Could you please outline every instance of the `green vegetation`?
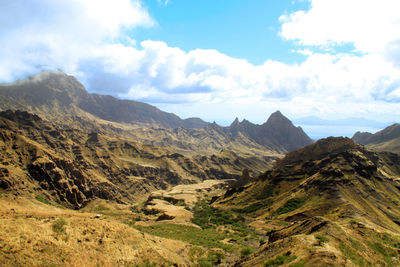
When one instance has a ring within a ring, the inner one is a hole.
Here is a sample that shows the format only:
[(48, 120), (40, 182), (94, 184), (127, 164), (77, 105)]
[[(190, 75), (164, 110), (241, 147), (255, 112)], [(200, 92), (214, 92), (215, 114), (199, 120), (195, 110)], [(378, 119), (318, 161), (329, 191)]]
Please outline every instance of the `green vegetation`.
[(265, 185), (260, 193), (256, 198), (259, 200), (266, 199), (273, 196), (274, 194), (274, 189), (275, 189), (273, 185)]
[(65, 227), (63, 226), (67, 225), (66, 221), (62, 218), (58, 218), (60, 219), (55, 220), (52, 225), (52, 229), (55, 233), (60, 234), (66, 233), (65, 232)]
[(36, 198), (35, 199), (38, 201), (48, 205), (51, 205), (51, 203), (45, 198), (39, 195), (38, 195), (34, 197)]
[(4, 191), (0, 190), (0, 196), (3, 195), (7, 195), (11, 192), (5, 191)]
[(188, 254), (190, 259), (190, 261), (194, 263), (196, 260), (198, 258), (203, 255), (204, 255), (204, 251), (201, 247), (197, 247), (193, 246), (195, 247), (191, 247)]
[(201, 267), (212, 267), (217, 265), (221, 263), (222, 260), (225, 256), (223, 252), (221, 251), (209, 251), (207, 257), (198, 258), (197, 260), (197, 264)]
[(96, 206), (93, 210), (93, 211), (100, 212), (104, 211), (108, 211), (110, 210), (109, 208), (104, 206), (105, 205), (100, 204)]
[(149, 259), (144, 259), (142, 263), (135, 265), (133, 266), (138, 267), (156, 267), (157, 265), (156, 263), (152, 262), (151, 263)]
[(269, 232), (273, 229), (267, 227), (264, 227), (261, 229), (267, 232)]
[(330, 241), (328, 237), (318, 234), (314, 237), (318, 240), (318, 245), (321, 246), (325, 245), (324, 244), (329, 242)]
[(290, 267), (305, 267), (306, 261), (304, 260), (300, 260), (297, 262), (293, 263), (288, 266)]
[(280, 221), (277, 220), (273, 222), (274, 225), (279, 226), (284, 226), (284, 227), (289, 225), (290, 223), (289, 222), (278, 220)]
[(253, 253), (254, 251), (254, 249), (250, 247), (246, 247), (244, 248), (240, 251), (241, 258), (242, 257), (246, 257)]
[(193, 217), (192, 222), (198, 225), (204, 229), (215, 228), (215, 226), (226, 225), (238, 226), (239, 228), (243, 226), (244, 217), (240, 216), (236, 216), (232, 213), (215, 208), (211, 206), (205, 201), (200, 201), (196, 203), (193, 209)]
[(183, 225), (169, 224), (158, 224), (160, 225), (145, 226), (134, 226), (134, 228), (147, 233), (158, 236), (182, 241), (187, 242), (192, 244), (209, 248), (222, 248), (225, 250), (231, 250), (233, 245), (227, 245), (220, 242), (222, 240), (226, 238), (226, 235), (219, 233), (214, 229), (210, 228), (204, 229), (200, 229), (195, 227)]
[(270, 206), (273, 204), (273, 200), (271, 199), (268, 200), (263, 202), (257, 202), (249, 205), (242, 208), (236, 208), (232, 209), (232, 211), (240, 213), (251, 213)]
[(383, 256), (384, 261), (391, 266), (393, 266), (393, 262), (392, 259), (393, 257), (397, 257), (398, 255), (397, 251), (382, 244), (378, 242), (374, 242), (372, 243), (368, 243), (368, 246), (373, 250), (379, 254)]
[(297, 256), (293, 255), (292, 256), (290, 252), (287, 252), (287, 253), (280, 255), (277, 256), (273, 259), (268, 260), (265, 264), (264, 266), (266, 267), (270, 267), (281, 266), (281, 265), (289, 263), (297, 259)]
[(306, 201), (298, 198), (293, 198), (289, 200), (286, 203), (273, 213), (273, 215), (279, 215), (283, 214), (288, 213), (297, 209), (301, 207), (305, 202)]
[(223, 251), (210, 251), (207, 253), (207, 257), (201, 257), (205, 255), (205, 253), (203, 249), (199, 247), (192, 247), (189, 252), (189, 255), (191, 262), (196, 264), (196, 266), (208, 266), (212, 267), (217, 265), (221, 263), (222, 259), (226, 257)]
[(364, 261), (363, 257), (358, 254), (357, 251), (354, 250), (350, 247), (342, 243), (339, 246), (339, 248), (342, 253), (345, 257), (349, 259), (355, 264), (362, 267), (364, 266), (368, 266), (370, 265), (368, 262)]
[(173, 204), (176, 206), (181, 206), (186, 207), (187, 205), (184, 200), (178, 200), (177, 203)]
[(380, 234), (380, 237), (384, 243), (394, 248), (399, 249), (400, 249), (400, 238), (398, 237), (394, 237), (388, 233), (382, 233), (384, 234)]
[(355, 224), (359, 224), (358, 220), (355, 219), (351, 219), (350, 222), (350, 224), (355, 225)]
[(124, 223), (130, 226), (134, 226), (136, 222), (141, 221), (141, 218), (139, 217), (135, 217), (135, 218), (128, 221), (125, 221)]

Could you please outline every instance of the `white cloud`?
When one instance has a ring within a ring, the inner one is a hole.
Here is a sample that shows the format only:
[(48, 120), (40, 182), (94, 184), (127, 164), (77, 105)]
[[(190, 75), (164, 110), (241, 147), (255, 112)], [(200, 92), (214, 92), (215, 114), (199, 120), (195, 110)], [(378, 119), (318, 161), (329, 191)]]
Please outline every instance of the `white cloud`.
[(169, 1), (170, 0), (158, 0), (158, 4), (161, 5), (165, 6), (168, 5)]
[(297, 40), (300, 44), (314, 46), (324, 46), (339, 45), (347, 43), (354, 44), (355, 48), (362, 52), (371, 53), (383, 52), (389, 43), (400, 38), (400, 4), (398, 0), (323, 0), (311, 0), (311, 8), (307, 11), (299, 11), (286, 15), (280, 16), (280, 21), (283, 22), (281, 34), (286, 40)]
[[(123, 35), (126, 29), (139, 26), (150, 26), (155, 23), (139, 1), (120, 0), (116, 1), (84, 1), (72, 0), (68, 1), (36, 0), (28, 1), (16, 0), (0, 5), (0, 81), (11, 81), (46, 68), (58, 68), (75, 75), (88, 86), (91, 91), (155, 103), (166, 109), (187, 116), (200, 116), (206, 119), (228, 120), (237, 116), (262, 122), (273, 110), (280, 109), (290, 116), (322, 115), (343, 116), (361, 116), (368, 117), (372, 114), (399, 116), (400, 88), (400, 35), (396, 1), (331, 1), (313, 0), (310, 11), (299, 11), (282, 17), (282, 36), (287, 39), (296, 40), (311, 47), (298, 49), (307, 59), (300, 64), (289, 65), (278, 61), (269, 60), (258, 67), (244, 60), (231, 57), (214, 50), (196, 49), (188, 52), (160, 41), (145, 41), (138, 44), (129, 36)], [(313, 52), (312, 46), (329, 46), (351, 42), (363, 55), (320, 53)], [(376, 7), (373, 3), (378, 3), (381, 7)]]
[(35, 72), (39, 69), (50, 69), (61, 68), (68, 72), (73, 72), (81, 60), (92, 56), (93, 51), (100, 49), (106, 44), (123, 37), (123, 30), (128, 27), (151, 26), (154, 22), (139, 1), (121, 0), (110, 1), (106, 0), (65, 0), (61, 1), (45, 0), (34, 0), (30, 1), (15, 0), (0, 2), (0, 47), (0, 81), (9, 81)]
[[(107, 73), (115, 76), (115, 85), (121, 79), (121, 75), (127, 78), (125, 89), (118, 91), (119, 95), (139, 99), (164, 102), (175, 99), (179, 102), (191, 102), (195, 101), (215, 103), (247, 103), (275, 101), (288, 102), (298, 98), (309, 99), (314, 103), (331, 104), (343, 102), (371, 102), (376, 100), (389, 101), (395, 100), (395, 91), (399, 82), (400, 70), (377, 55), (356, 56), (343, 54), (335, 55), (316, 53), (312, 54), (300, 65), (289, 65), (276, 61), (266, 61), (262, 66), (254, 66), (246, 61), (230, 57), (213, 50), (196, 50), (185, 52), (178, 48), (173, 48), (162, 42), (146, 41), (141, 43), (141, 48), (134, 48), (121, 45), (110, 45), (103, 51), (99, 51), (98, 56), (94, 59), (97, 63), (91, 65), (100, 66), (99, 77)], [(91, 85), (93, 89), (101, 92), (102, 88)], [(92, 67), (92, 73), (96, 73)]]

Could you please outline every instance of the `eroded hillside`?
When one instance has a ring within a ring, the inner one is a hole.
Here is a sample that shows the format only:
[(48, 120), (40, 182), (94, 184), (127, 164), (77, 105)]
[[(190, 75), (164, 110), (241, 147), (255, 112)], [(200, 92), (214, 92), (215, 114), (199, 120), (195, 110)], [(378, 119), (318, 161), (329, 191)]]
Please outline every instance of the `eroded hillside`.
[(2, 155), (0, 180), (2, 189), (23, 193), (33, 192), (70, 207), (79, 208), (83, 206), (90, 200), (97, 198), (112, 200), (122, 203), (129, 203), (143, 199), (151, 192), (158, 189), (166, 189), (172, 185), (196, 183), (208, 179), (233, 179), (238, 178), (244, 168), (267, 168), (270, 164), (271, 158), (242, 157), (232, 152), (221, 151), (215, 154), (186, 156), (178, 153), (172, 149), (162, 148), (144, 144), (131, 139), (103, 132), (87, 132), (76, 127), (71, 129), (67, 127), (61, 128), (54, 124), (42, 120), (39, 116), (25, 112), (15, 111), (0, 112), (0, 132), (1, 140), (0, 147)]
[(218, 206), (244, 213), (253, 218), (253, 224), (268, 230), (268, 241), (252, 255), (240, 261), (237, 266), (252, 266), (262, 264), (267, 266), (280, 261), (284, 263), (295, 262), (308, 266), (395, 266), (399, 264), (398, 254), (400, 227), (399, 217), (400, 213), (400, 159), (398, 155), (386, 152), (378, 153), (371, 152), (345, 138), (328, 138), (319, 141), (315, 144), (287, 154), (283, 159), (278, 161), (273, 169), (260, 176), (259, 180), (248, 184), (243, 187), (232, 189), (218, 200)]

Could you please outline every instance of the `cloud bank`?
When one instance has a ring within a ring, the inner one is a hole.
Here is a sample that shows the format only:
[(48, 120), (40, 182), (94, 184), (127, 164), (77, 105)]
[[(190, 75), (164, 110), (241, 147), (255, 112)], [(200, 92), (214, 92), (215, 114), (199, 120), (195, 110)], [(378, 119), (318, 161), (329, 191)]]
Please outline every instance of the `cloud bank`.
[[(363, 1), (357, 0), (311, 0), (310, 10), (291, 13), (280, 16), (282, 38), (297, 42), (298, 52), (307, 56), (303, 63), (290, 65), (270, 60), (261, 65), (254, 65), (244, 60), (231, 57), (214, 50), (197, 49), (188, 52), (160, 41), (149, 40), (138, 43), (128, 34), (129, 30), (138, 27), (151, 27), (157, 23), (140, 1), (120, 0), (116, 1), (98, 0), (83, 1), (73, 0), (66, 1), (36, 0), (29, 1), (15, 0), (0, 3), (0, 68), (0, 82), (9, 82), (34, 74), (42, 70), (59, 68), (78, 77), (90, 91), (154, 103), (184, 116), (201, 116), (206, 119), (218, 118), (224, 121), (236, 116), (246, 117), (258, 121), (264, 120), (265, 116), (276, 109), (280, 109), (290, 116), (318, 115), (323, 116), (382, 116), (386, 118), (400, 116), (400, 12), (400, 3), (396, 0)], [(347, 53), (335, 53), (333, 49), (347, 44), (353, 45), (354, 50)], [(175, 103), (179, 104), (187, 110), (180, 113)], [(252, 114), (249, 109), (256, 110)]]

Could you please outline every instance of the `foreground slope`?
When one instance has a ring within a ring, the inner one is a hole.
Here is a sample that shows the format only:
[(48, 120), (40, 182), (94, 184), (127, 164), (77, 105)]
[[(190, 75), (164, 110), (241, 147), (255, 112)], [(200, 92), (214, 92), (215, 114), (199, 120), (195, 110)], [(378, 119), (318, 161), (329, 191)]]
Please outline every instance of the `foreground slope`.
[[(104, 216), (96, 218), (96, 214), (85, 212), (78, 212), (71, 210), (58, 208), (35, 201), (33, 202), (23, 197), (3, 193), (0, 197), (0, 266), (111, 266), (190, 266), (190, 260), (188, 253), (192, 246), (184, 242), (157, 237), (139, 232), (121, 221), (115, 216), (108, 219)], [(135, 217), (128, 211), (120, 211), (119, 215), (124, 218), (123, 221), (129, 221)]]
[(310, 266), (335, 266), (339, 265), (354, 266), (394, 266), (400, 263), (398, 255), (400, 227), (400, 157), (396, 154), (385, 152), (376, 153), (368, 151), (347, 138), (327, 138), (304, 148), (287, 154), (283, 159), (278, 161), (273, 169), (260, 176), (258, 180), (240, 188), (234, 188), (227, 192), (224, 197), (217, 202), (219, 206), (247, 214), (254, 219), (254, 224), (265, 229), (269, 227), (268, 241), (252, 255), (240, 261), (239, 266), (251, 266), (257, 264), (265, 264), (271, 266), (278, 261), (296, 262)]
[(400, 125), (396, 123), (374, 134), (366, 132), (356, 132), (352, 138), (356, 143), (364, 145), (371, 149), (379, 151), (388, 151), (400, 154)]

